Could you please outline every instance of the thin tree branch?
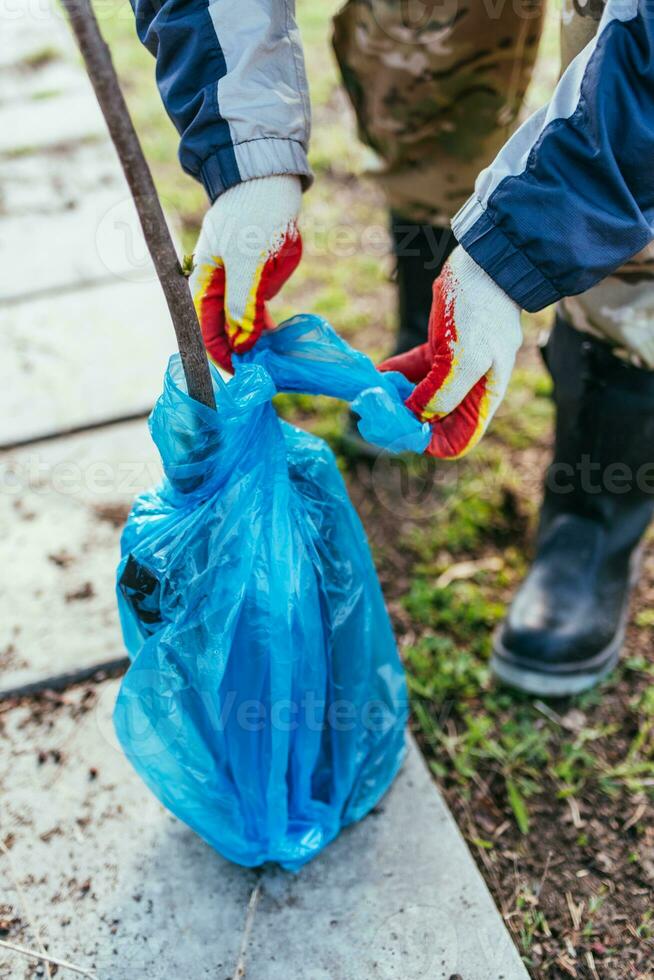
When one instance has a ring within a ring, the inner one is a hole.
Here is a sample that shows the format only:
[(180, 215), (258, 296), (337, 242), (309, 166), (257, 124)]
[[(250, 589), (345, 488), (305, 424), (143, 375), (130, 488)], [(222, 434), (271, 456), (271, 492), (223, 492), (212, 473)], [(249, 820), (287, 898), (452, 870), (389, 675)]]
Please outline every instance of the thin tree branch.
[(190, 397), (214, 409), (215, 402), (206, 352), (187, 281), (183, 273), (170, 235), (149, 168), (133, 125), (118, 81), (109, 50), (102, 36), (89, 0), (62, 0), (102, 111), (133, 197), (147, 244), (171, 314)]

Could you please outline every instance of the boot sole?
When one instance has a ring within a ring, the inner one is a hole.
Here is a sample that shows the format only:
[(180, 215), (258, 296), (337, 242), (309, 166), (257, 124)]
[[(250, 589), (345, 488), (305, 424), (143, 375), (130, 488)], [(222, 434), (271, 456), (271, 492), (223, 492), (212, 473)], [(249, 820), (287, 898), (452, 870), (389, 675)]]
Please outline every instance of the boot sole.
[(552, 672), (543, 670), (536, 662), (530, 667), (524, 660), (520, 663), (502, 643), (498, 633), (494, 638), (490, 666), (492, 674), (504, 684), (531, 695), (557, 698), (577, 695), (589, 690), (609, 675), (618, 663), (625, 636), (629, 610), (630, 593), (638, 579), (642, 562), (643, 546), (641, 542), (632, 556), (630, 563), (629, 586), (616, 635), (606, 647), (592, 657), (574, 664), (569, 671)]
[(492, 674), (504, 684), (531, 695), (557, 698), (577, 695), (589, 690), (611, 673), (618, 663), (624, 637), (624, 629), (622, 626), (617, 635), (606, 648), (589, 660), (575, 664), (574, 671), (566, 673), (545, 672), (536, 665), (532, 668), (519, 665), (496, 636), (490, 664)]

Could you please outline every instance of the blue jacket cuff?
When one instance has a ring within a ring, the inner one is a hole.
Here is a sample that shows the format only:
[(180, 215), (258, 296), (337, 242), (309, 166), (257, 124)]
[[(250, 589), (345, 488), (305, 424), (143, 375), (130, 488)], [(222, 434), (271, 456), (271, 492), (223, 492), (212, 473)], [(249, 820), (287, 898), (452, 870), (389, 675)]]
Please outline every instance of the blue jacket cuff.
[(309, 165), (306, 151), (302, 144), (295, 140), (274, 138), (260, 138), (219, 148), (203, 161), (199, 172), (199, 176), (212, 202), (229, 188), (243, 181), (260, 177), (293, 174), (299, 176), (306, 190), (313, 181), (313, 174)]
[(518, 249), (492, 220), (488, 213), (476, 198), (472, 197), (453, 219), (452, 227), (458, 242), (465, 250), (520, 307), (530, 312), (535, 312), (561, 299), (563, 294), (553, 283), (546, 279), (537, 267)]

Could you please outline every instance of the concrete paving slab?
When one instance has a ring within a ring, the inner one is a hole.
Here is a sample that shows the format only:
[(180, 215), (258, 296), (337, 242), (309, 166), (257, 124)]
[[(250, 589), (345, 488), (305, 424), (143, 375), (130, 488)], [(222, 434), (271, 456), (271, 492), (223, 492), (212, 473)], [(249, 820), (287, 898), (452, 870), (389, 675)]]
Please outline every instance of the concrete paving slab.
[[(118, 683), (110, 682), (69, 693), (54, 711), (40, 706), (14, 708), (3, 715), (6, 739), (0, 763), (1, 839), (7, 842), (8, 854), (0, 854), (4, 902), (10, 904), (10, 941), (33, 948), (41, 940), (52, 954), (93, 971), (98, 980), (158, 980), (164, 977), (269, 980), (396, 980), (524, 980), (527, 976), (471, 857), (413, 746), (404, 770), (376, 813), (343, 834), (322, 856), (295, 876), (269, 867), (260, 876), (228, 864), (159, 807), (131, 770), (114, 743), (110, 717)], [(32, 977), (29, 965), (16, 954), (0, 949), (0, 977)], [(248, 916), (246, 907), (258, 882), (258, 902)]]
[[(3, 743), (0, 755), (0, 837), (9, 851), (0, 853), (3, 913), (8, 903), (13, 924), (7, 940), (32, 948), (46, 942), (52, 954), (94, 971), (99, 980), (194, 980), (231, 978), (238, 956), (248, 900), (257, 876), (227, 863), (158, 804), (130, 768), (112, 737), (111, 713), (117, 685), (111, 681), (96, 688), (67, 693), (66, 703), (53, 711), (21, 706), (3, 714)], [(0, 979), (23, 980), (34, 977), (34, 963), (0, 947)], [(57, 978), (74, 980), (76, 974), (59, 968)]]
[(136, 494), (159, 480), (161, 471), (158, 455), (143, 420), (0, 454), (0, 690), (4, 691), (57, 674), (92, 667), (98, 663), (124, 656), (114, 592), (115, 571), (119, 554), (119, 537), (127, 510)]
[(150, 409), (159, 392), (168, 358), (176, 349), (174, 332), (161, 290), (150, 282), (123, 282), (17, 304), (0, 311), (0, 338), (3, 354), (0, 364), (0, 445), (110, 418), (118, 418)]
[(16, 156), (78, 141), (105, 138), (106, 129), (102, 115), (97, 104), (87, 90), (59, 96), (45, 101), (38, 100), (28, 103), (11, 103), (0, 108), (0, 155)]
[(0, 48), (0, 71), (12, 71), (21, 64), (37, 69), (44, 64), (49, 64), (70, 54), (72, 48), (62, 17), (48, 0), (14, 0), (3, 9), (3, 44)]
[(86, 90), (88, 84), (78, 65), (64, 58), (56, 58), (47, 60), (36, 69), (24, 64), (1, 70), (0, 107), (12, 103), (44, 102), (61, 95)]
[[(425, 980), (526, 980), (527, 974), (483, 880), (414, 743), (412, 742), (405, 766), (392, 789), (375, 812), (362, 823), (346, 830), (320, 857), (294, 878), (277, 869), (266, 872), (254, 927), (246, 955), (247, 975), (254, 979), (283, 980), (295, 975), (305, 980)], [(296, 975), (288, 964), (303, 964)]]
[[(8, 217), (31, 215), (40, 216), (74, 209), (90, 194), (115, 189), (117, 198), (125, 196), (125, 183), (115, 154), (105, 141), (89, 143), (74, 144), (61, 151), (4, 159), (0, 168), (0, 238), (5, 239), (4, 225)], [(14, 256), (23, 249), (32, 247), (33, 241), (14, 242)], [(15, 260), (11, 267), (18, 265)]]
[(72, 207), (50, 214), (29, 214), (4, 218), (0, 224), (0, 268), (12, 269), (12, 276), (3, 276), (0, 282), (0, 300), (29, 299), (32, 294), (52, 290), (61, 290), (104, 280), (150, 283), (154, 292), (160, 288), (142, 233), (134, 205), (124, 183), (116, 183), (104, 189), (100, 184)]
[[(76, 48), (62, 10), (51, 0), (14, 0), (7, 16), (3, 18), (3, 44), (0, 56), (0, 82), (3, 94), (0, 106), (0, 155), (20, 155), (49, 147), (102, 137), (106, 138), (106, 127), (85, 73), (78, 59)], [(53, 97), (39, 98), (45, 92)]]
[[(109, 149), (109, 141), (87, 77), (61, 7), (52, 0), (13, 0), (3, 19), (3, 43), (0, 58), (0, 151), (7, 154), (0, 172), (0, 212), (3, 216), (18, 211), (37, 214), (72, 206), (91, 187), (101, 187), (108, 163), (112, 176), (121, 175), (116, 157)], [(100, 149), (83, 141), (102, 137)], [(113, 7), (110, 16), (119, 16), (122, 12)], [(66, 152), (55, 152), (62, 145)]]

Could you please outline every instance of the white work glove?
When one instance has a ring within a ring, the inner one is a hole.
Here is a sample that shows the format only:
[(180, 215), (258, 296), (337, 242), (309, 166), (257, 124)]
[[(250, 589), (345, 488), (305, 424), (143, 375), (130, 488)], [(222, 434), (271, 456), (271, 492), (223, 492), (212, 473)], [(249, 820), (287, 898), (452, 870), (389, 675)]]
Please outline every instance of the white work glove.
[(389, 358), (380, 366), (380, 370), (398, 370), (417, 386), (405, 403), (421, 421), (429, 422), (433, 432), (426, 454), (451, 459), (464, 455), (480, 440), (505, 394), (522, 338), (519, 307), (459, 245), (453, 252), (434, 284), (428, 342), (405, 353)]
[(302, 252), (302, 244), (297, 222), (302, 193), (300, 179), (293, 174), (248, 180), (224, 192), (214, 203), (205, 216), (196, 249), (190, 285), (206, 348), (211, 358), (223, 368), (232, 371), (231, 353), (248, 351), (257, 341), (263, 330), (274, 328), (265, 303), (275, 296), (298, 265)]

